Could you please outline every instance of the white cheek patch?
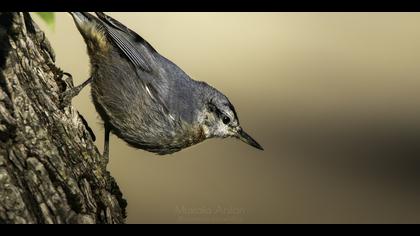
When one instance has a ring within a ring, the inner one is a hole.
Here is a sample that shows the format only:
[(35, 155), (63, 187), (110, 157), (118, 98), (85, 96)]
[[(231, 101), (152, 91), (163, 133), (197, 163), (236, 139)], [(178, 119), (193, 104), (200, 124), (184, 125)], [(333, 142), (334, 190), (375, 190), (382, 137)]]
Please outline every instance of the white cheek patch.
[(218, 122), (216, 127), (215, 134), (217, 136), (222, 137), (226, 135), (227, 133), (228, 135), (228, 130), (227, 126), (220, 122)]
[(221, 121), (217, 120), (215, 116), (211, 113), (204, 111), (205, 112), (201, 112), (197, 115), (197, 119), (202, 128), (204, 133), (207, 138), (214, 137), (227, 137), (232, 135), (232, 132), (230, 127), (226, 125)]

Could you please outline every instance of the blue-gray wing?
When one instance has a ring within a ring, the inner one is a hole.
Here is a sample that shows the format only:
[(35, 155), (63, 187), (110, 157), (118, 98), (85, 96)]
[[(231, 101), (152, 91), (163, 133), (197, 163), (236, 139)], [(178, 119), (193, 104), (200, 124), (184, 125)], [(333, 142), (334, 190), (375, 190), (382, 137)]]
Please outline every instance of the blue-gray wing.
[(136, 69), (136, 72), (139, 78), (143, 83), (145, 91), (150, 94), (152, 100), (154, 100), (159, 103), (165, 112), (169, 114), (169, 110), (164, 98), (165, 91), (163, 91), (163, 85), (166, 81), (158, 76), (157, 73), (153, 73), (156, 68), (160, 64), (156, 61), (157, 54), (156, 50), (146, 41), (142, 37), (119, 22), (101, 12), (96, 12), (106, 31), (110, 38), (129, 60), (133, 64)]
[(152, 54), (156, 52), (151, 45), (146, 42), (143, 38), (136, 33), (125, 26), (116, 20), (101, 12), (96, 12), (97, 15), (102, 22), (105, 29), (110, 38), (115, 44), (134, 65), (137, 68), (143, 71), (148, 72), (153, 72), (153, 67), (152, 65), (154, 58)]

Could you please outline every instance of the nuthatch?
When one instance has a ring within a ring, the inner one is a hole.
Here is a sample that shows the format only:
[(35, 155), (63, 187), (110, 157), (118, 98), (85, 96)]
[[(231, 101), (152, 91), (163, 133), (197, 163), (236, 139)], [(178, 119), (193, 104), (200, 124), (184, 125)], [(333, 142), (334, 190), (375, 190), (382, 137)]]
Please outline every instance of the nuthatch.
[(206, 83), (191, 79), (185, 72), (172, 62), (158, 53), (153, 47), (140, 36), (113, 18), (100, 12), (96, 12), (97, 18), (91, 14), (82, 12), (70, 12), (86, 43), (91, 65), (91, 77), (85, 82), (72, 90), (74, 96), (85, 86), (91, 82), (91, 89), (92, 99), (97, 110), (104, 122), (105, 132), (104, 157), (108, 158), (109, 152), (109, 133), (112, 132), (133, 147), (160, 154), (170, 154), (213, 137), (235, 137), (256, 148), (263, 150), (261, 146), (241, 128), (235, 109), (226, 96)]

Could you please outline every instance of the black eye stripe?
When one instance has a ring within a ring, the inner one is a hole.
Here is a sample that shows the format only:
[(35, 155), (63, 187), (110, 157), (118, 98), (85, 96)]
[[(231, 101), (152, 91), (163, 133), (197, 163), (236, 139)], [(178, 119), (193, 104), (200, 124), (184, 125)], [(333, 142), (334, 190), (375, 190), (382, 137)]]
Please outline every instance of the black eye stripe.
[(235, 119), (238, 119), (238, 117), (235, 109), (231, 103), (227, 103), (229, 104), (226, 104), (230, 109), (233, 113)]
[(210, 109), (211, 107), (210, 111), (215, 112), (218, 117), (221, 118), (223, 114), (220, 109), (216, 106), (212, 104), (211, 103)]
[(215, 111), (217, 116), (221, 119), (222, 119), (223, 123), (226, 124), (230, 123), (230, 118), (221, 111), (216, 107)]
[[(213, 102), (211, 99), (208, 105), (209, 107), (209, 111), (214, 112), (217, 116), (218, 118), (222, 120), (224, 124), (228, 124), (231, 122), (231, 118), (226, 114), (219, 109)], [(229, 103), (224, 104), (224, 105), (230, 108), (233, 113), (234, 117), (232, 118), (237, 119), (236, 111), (235, 111), (234, 107)]]

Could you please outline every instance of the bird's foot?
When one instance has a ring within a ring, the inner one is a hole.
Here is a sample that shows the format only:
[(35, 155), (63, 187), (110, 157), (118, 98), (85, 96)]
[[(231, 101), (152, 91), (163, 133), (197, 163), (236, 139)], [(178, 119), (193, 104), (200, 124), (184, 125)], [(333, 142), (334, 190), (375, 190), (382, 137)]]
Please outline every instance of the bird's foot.
[(73, 81), (71, 76), (70, 74), (66, 73), (66, 75), (70, 75), (67, 79), (64, 80), (64, 81), (69, 89), (68, 89), (62, 93), (60, 97), (61, 105), (63, 107), (65, 107), (71, 105), (71, 102), (74, 97), (78, 95), (85, 86), (90, 83), (92, 79), (90, 78), (80, 85), (76, 87), (74, 87), (72, 81)]
[(71, 105), (71, 102), (73, 98), (79, 94), (82, 89), (83, 88), (79, 86), (74, 88), (73, 88), (66, 91), (61, 94), (61, 105), (64, 107)]

